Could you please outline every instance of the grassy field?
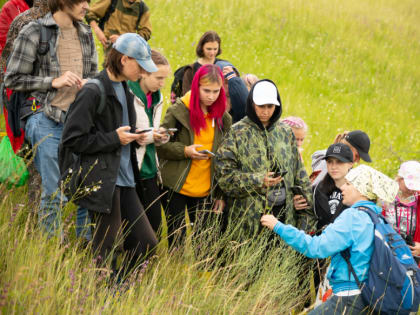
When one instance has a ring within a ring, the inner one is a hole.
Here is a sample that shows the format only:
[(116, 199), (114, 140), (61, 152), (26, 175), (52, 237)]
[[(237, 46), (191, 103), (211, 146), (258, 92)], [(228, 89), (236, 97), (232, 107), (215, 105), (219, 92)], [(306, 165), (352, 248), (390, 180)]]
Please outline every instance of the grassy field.
[[(381, 0), (351, 1), (319, 0), (253, 1), (249, 0), (207, 1), (156, 0), (147, 2), (152, 13), (153, 34), (149, 44), (167, 55), (173, 70), (195, 60), (195, 46), (202, 33), (211, 29), (217, 31), (222, 39), (223, 59), (229, 60), (242, 72), (255, 74), (262, 78), (271, 78), (278, 85), (284, 107), (284, 114), (301, 116), (309, 126), (309, 135), (305, 141), (303, 157), (309, 171), (312, 151), (328, 147), (338, 131), (359, 129), (366, 131), (371, 139), (372, 166), (392, 176), (396, 174), (401, 161), (420, 158), (420, 2), (413, 0)], [(68, 241), (62, 244), (57, 238), (45, 239), (35, 225), (34, 206), (26, 204), (26, 188), (8, 190), (2, 186), (0, 194), (0, 314), (112, 314), (117, 313), (186, 314), (286, 314), (300, 310), (309, 286), (309, 275), (304, 274), (303, 260), (282, 244), (265, 251), (268, 233), (249, 243), (235, 243), (228, 235), (222, 236), (214, 229), (193, 229), (187, 242), (175, 251), (168, 254), (164, 242), (159, 245), (158, 254), (144, 265), (121, 287), (109, 281), (109, 270), (96, 268), (89, 250), (83, 249), (74, 236), (74, 206), (64, 208), (64, 232)], [(164, 91), (165, 98), (168, 104), (171, 76)], [(226, 249), (222, 256), (218, 250), (222, 247)]]

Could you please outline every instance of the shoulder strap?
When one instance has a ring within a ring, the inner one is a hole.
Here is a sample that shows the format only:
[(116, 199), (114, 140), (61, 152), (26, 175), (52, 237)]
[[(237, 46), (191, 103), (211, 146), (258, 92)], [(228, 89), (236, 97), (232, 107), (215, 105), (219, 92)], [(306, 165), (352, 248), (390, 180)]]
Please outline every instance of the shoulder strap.
[(135, 28), (137, 32), (139, 29), (139, 25), (141, 18), (145, 11), (146, 7), (145, 3), (142, 1), (141, 0), (140, 5), (139, 12), (136, 23), (136, 28)]
[(3, 114), (3, 108), (7, 108), (7, 99), (6, 90), (5, 86), (4, 81), (3, 81), (0, 86), (0, 93), (1, 91), (0, 100), (0, 114)]
[[(37, 50), (37, 55), (42, 56), (46, 55), (49, 51), (52, 57), (55, 53), (55, 49), (51, 49), (51, 47), (54, 48), (54, 43), (51, 42), (52, 34), (53, 31), (51, 27), (44, 26), (38, 19), (37, 22), (39, 25), (40, 29), (40, 33), (39, 44)], [(39, 61), (39, 60), (35, 62), (34, 71), (32, 72), (36, 75), (38, 75), (40, 66)]]
[[(349, 270), (349, 279), (350, 277), (350, 273), (352, 274), (359, 288), (361, 289), (362, 287), (360, 282), (350, 261), (351, 254), (349, 248), (346, 249), (340, 252), (341, 255), (346, 262), (347, 265)], [(380, 223), (379, 219), (379, 215), (371, 209), (367, 207), (363, 206), (358, 206), (358, 210), (362, 211), (368, 214), (372, 221), (374, 225), (374, 228), (376, 228), (376, 225)]]
[(350, 278), (350, 273), (352, 274), (359, 288), (361, 289), (362, 287), (358, 277), (356, 274), (354, 269), (350, 261), (350, 256), (351, 256), (349, 247), (343, 251), (340, 252), (341, 255), (346, 262), (347, 265), (349, 270), (349, 280)]
[(381, 217), (385, 222), (386, 224), (387, 222), (384, 217), (380, 214), (378, 214), (371, 209), (367, 207), (363, 206), (359, 206), (358, 209), (368, 214), (372, 221), (375, 227), (378, 224), (380, 224), (379, 218)]
[(99, 79), (93, 78), (95, 79), (90, 79), (86, 84), (92, 83), (98, 87), (100, 94), (100, 103), (96, 111), (97, 114), (101, 114), (105, 107), (106, 101), (106, 96), (105, 89), (102, 83)]
[(52, 36), (52, 30), (51, 28), (44, 25), (39, 21), (38, 22), (39, 26), (40, 24), (40, 36), (39, 45), (37, 51), (38, 55), (43, 55), (47, 54), (50, 49), (51, 43), (50, 43)]
[(117, 3), (118, 0), (111, 0), (110, 6), (108, 8), (104, 15), (99, 21), (98, 26), (103, 30), (104, 30), (104, 26), (106, 22), (107, 22), (112, 14), (115, 10)]

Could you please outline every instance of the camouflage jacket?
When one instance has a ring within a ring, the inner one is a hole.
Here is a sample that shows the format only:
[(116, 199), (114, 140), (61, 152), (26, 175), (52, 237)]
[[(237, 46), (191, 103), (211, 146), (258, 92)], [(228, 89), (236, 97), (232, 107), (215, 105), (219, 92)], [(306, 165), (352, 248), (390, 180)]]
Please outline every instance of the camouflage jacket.
[(273, 159), (281, 170), (288, 170), (283, 180), (286, 191), (286, 223), (308, 229), (314, 224), (313, 212), (309, 211), (296, 211), (293, 206), (293, 192), (289, 189), (293, 186), (302, 186), (307, 201), (312, 205), (312, 196), (310, 182), (299, 155), (295, 139), (291, 128), (278, 121), (268, 129), (263, 130), (247, 117), (233, 125), (233, 126), (217, 152), (216, 167), (216, 176), (219, 186), (227, 197), (227, 205), (230, 219), (237, 224), (243, 225), (243, 230), (249, 229), (252, 236), (260, 230), (260, 218), (262, 213), (270, 212), (267, 202), (268, 189), (263, 187), (263, 181), (266, 174), (271, 168), (273, 161), (268, 158), (270, 152)]

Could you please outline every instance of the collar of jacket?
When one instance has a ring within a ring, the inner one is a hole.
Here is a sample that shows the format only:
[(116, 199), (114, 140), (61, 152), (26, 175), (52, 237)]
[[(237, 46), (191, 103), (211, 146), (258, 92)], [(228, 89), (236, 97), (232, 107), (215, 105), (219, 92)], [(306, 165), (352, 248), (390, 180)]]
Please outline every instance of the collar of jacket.
[[(112, 81), (109, 77), (107, 72), (106, 69), (103, 69), (98, 75), (98, 76), (101, 80), (103, 82), (107, 97), (108, 96), (112, 96), (117, 97), (115, 93), (114, 89), (112, 85)], [(125, 81), (121, 81), (122, 84), (125, 90), (126, 92), (127, 90), (127, 84)]]
[[(41, 24), (42, 24), (48, 27), (52, 27), (59, 28), (59, 27), (50, 11), (44, 17), (40, 18)], [(80, 21), (74, 21), (73, 23), (74, 25), (77, 29), (79, 33), (87, 36), (90, 34), (89, 28), (87, 25)]]
[[(103, 83), (105, 91), (106, 91), (107, 99), (114, 98), (115, 101), (121, 106), (115, 93), (114, 89), (112, 85), (112, 81), (110, 80), (107, 72), (105, 68), (97, 75), (96, 79), (97, 78)], [(125, 93), (127, 100), (127, 110), (128, 110), (130, 126), (133, 128), (135, 127), (135, 119), (136, 117), (134, 108), (133, 99), (134, 95), (130, 92), (126, 81), (122, 81), (121, 84), (122, 83)]]
[(174, 109), (173, 113), (175, 118), (187, 129), (191, 131), (193, 130), (190, 127), (190, 121), (189, 110), (184, 103), (180, 98), (178, 98), (174, 105)]
[[(127, 81), (127, 84), (131, 93), (138, 99), (141, 106), (145, 107), (146, 96), (142, 89), (140, 88), (139, 81), (136, 82), (132, 81)], [(152, 107), (162, 102), (163, 98), (162, 94), (160, 90), (157, 91), (152, 93)]]

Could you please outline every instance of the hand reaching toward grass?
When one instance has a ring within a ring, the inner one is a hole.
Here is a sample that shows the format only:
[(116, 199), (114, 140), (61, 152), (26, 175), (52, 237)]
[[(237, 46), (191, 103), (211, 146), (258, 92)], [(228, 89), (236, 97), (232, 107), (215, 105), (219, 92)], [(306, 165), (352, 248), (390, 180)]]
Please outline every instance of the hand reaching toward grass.
[(275, 226), (279, 221), (272, 215), (263, 215), (260, 220), (262, 225), (272, 230), (273, 230)]

